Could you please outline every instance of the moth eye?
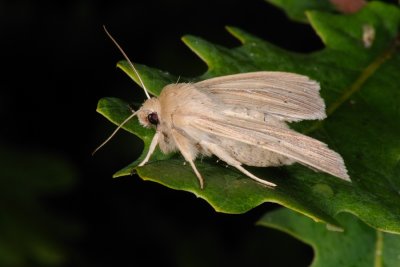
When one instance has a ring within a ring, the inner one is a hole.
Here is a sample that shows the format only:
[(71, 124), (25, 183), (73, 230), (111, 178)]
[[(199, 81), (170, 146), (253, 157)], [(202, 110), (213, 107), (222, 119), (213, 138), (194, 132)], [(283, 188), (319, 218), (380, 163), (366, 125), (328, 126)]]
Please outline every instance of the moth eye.
[(151, 112), (153, 113), (148, 114), (147, 118), (150, 123), (154, 125), (160, 124), (159, 123), (159, 121), (158, 116), (156, 112)]

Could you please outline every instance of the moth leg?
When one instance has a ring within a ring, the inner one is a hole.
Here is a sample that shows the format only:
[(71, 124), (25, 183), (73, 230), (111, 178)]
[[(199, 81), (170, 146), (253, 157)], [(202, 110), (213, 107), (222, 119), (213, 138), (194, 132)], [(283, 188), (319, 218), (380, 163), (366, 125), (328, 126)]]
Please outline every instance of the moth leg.
[(158, 143), (159, 138), (159, 134), (160, 133), (156, 132), (152, 140), (150, 145), (149, 150), (145, 158), (138, 166), (142, 166), (146, 164), (149, 161), (150, 157), (153, 153)]
[(276, 184), (266, 181), (254, 175), (242, 167), (240, 162), (235, 159), (225, 151), (219, 146), (213, 143), (208, 142), (204, 141), (201, 141), (200, 144), (203, 147), (207, 149), (213, 154), (230, 165), (236, 168), (244, 174), (250, 178), (260, 183), (269, 186), (274, 187), (277, 185)]
[(191, 166), (198, 179), (200, 186), (201, 189), (205, 188), (204, 187), (204, 180), (202, 176), (198, 170), (197, 169), (193, 161), (195, 158), (195, 153), (193, 153), (193, 148), (190, 147), (190, 143), (187, 139), (186, 137), (185, 137), (177, 131), (172, 129), (171, 133), (176, 145), (185, 159)]
[(193, 161), (192, 160), (188, 160), (188, 161), (190, 164), (198, 179), (200, 186), (201, 189), (204, 189), (204, 180), (202, 176), (197, 169)]

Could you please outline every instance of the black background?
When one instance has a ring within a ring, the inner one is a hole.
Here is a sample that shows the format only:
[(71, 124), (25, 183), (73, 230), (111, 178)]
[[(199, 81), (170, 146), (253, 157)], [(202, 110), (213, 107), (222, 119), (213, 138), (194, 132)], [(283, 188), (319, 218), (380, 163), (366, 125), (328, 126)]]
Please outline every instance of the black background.
[(321, 49), (323, 44), (309, 26), (289, 21), (283, 12), (261, 0), (243, 1), (186, 1), (182, 0), (160, 1), (96, 1), (82, 0), (78, 1), (0, 1), (1, 57), (2, 70), (0, 84), (1, 88), (0, 117), (2, 124), (0, 136), (2, 143), (26, 151), (43, 151), (61, 156), (76, 167), (80, 176), (74, 188), (62, 194), (41, 199), (49, 212), (75, 221), (82, 229), (77, 237), (60, 241), (66, 247), (67, 259), (64, 266), (260, 266), (308, 266), (312, 258), (312, 249), (286, 234), (254, 225), (266, 211), (279, 207), (272, 204), (265, 204), (243, 215), (218, 214), (204, 201), (188, 193), (170, 190), (154, 183), (144, 182), (136, 176), (112, 179), (112, 174), (137, 158), (142, 144), (133, 136), (122, 132), (92, 158), (91, 151), (105, 139), (115, 127), (95, 111), (97, 101), (104, 96), (119, 97), (131, 102), (143, 102), (144, 95), (140, 88), (114, 66), (122, 58), (101, 27), (105, 24), (133, 61), (166, 70), (176, 75), (195, 76), (203, 73), (207, 67), (179, 40), (184, 34), (191, 34), (228, 47), (238, 46), (239, 42), (229, 35), (224, 28), (227, 24), (241, 28), (286, 49), (305, 53)]

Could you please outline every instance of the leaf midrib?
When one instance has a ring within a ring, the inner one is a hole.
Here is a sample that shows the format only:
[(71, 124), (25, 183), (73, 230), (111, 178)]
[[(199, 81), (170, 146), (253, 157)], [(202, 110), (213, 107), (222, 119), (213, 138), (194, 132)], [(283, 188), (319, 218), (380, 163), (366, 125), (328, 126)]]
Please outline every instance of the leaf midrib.
[(399, 45), (398, 39), (400, 38), (400, 34), (391, 44), (391, 45), (380, 54), (365, 68), (362, 71), (355, 81), (347, 88), (343, 91), (344, 93), (334, 102), (327, 108), (327, 115), (329, 116), (345, 102), (354, 94), (360, 90), (364, 84), (385, 62), (391, 58), (396, 51)]
[[(356, 93), (361, 90), (362, 87), (369, 78), (374, 75), (379, 68), (387, 61), (392, 58), (394, 54), (397, 50), (400, 45), (400, 34), (391, 42), (390, 46), (381, 53), (368, 65), (362, 70), (360, 74), (351, 85), (342, 91), (342, 95), (335, 101), (326, 108), (326, 113), (328, 117), (331, 115), (348, 100)], [(323, 125), (323, 121), (316, 121), (309, 129), (305, 130), (305, 133), (309, 133), (314, 131), (318, 129)]]

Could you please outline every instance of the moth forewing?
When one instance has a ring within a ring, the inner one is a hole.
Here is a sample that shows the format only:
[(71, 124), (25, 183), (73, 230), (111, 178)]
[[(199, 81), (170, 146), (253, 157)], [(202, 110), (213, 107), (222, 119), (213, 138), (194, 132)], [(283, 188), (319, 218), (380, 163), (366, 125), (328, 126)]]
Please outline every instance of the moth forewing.
[[(340, 155), (327, 147), (324, 143), (289, 129), (281, 128), (274, 126), (263, 125), (241, 120), (234, 121), (234, 120), (227, 121), (198, 119), (191, 125), (199, 130), (207, 131), (208, 130), (220, 140), (233, 140), (229, 143), (221, 142), (226, 149), (236, 153), (238, 158), (247, 165), (252, 166), (270, 166), (287, 165), (296, 162), (333, 175), (348, 181), (350, 180), (342, 159)], [(249, 155), (248, 159), (242, 159), (238, 151), (244, 154)], [(237, 143), (236, 147), (232, 147), (232, 143)]]
[(257, 110), (274, 116), (285, 121), (298, 121), (306, 119), (323, 119), (326, 117), (325, 110), (325, 104), (319, 93), (320, 88), (319, 83), (305, 76), (297, 74), (282, 72), (269, 72), (263, 71), (257, 72), (238, 74), (219, 77), (199, 82), (195, 84), (198, 89), (209, 93), (223, 105), (241, 107), (251, 110)]

